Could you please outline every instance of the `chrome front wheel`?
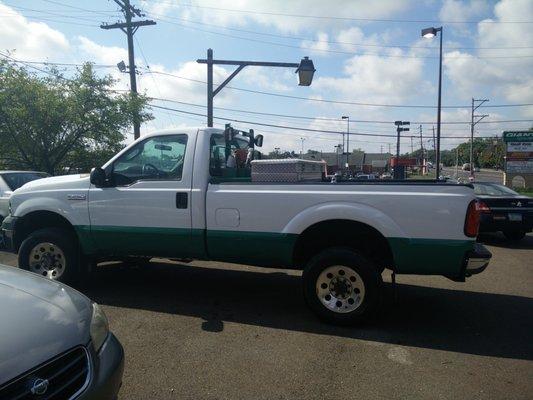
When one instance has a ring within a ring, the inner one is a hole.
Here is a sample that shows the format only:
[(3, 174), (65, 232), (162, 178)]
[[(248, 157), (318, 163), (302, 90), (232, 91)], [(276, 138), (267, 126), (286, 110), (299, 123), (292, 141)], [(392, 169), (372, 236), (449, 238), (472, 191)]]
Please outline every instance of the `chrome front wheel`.
[(66, 266), (65, 254), (60, 247), (52, 243), (44, 242), (35, 245), (29, 252), (29, 271), (36, 273), (53, 280), (59, 279), (64, 273)]

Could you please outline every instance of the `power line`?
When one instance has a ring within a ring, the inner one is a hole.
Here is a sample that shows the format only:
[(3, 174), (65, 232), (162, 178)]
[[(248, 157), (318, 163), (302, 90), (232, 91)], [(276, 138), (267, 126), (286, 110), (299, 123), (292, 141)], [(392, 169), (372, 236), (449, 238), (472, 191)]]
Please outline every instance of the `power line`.
[[(326, 121), (339, 121), (339, 119), (322, 117), (299, 116), (284, 114), (269, 113), (256, 111), (217, 107), (217, 109), (233, 112), (239, 112), (258, 115), (263, 115), (286, 118)], [(30, 61), (20, 60), (0, 52), (0, 55), (13, 61), (13, 62), (20, 63), (34, 69), (47, 74), (51, 74), (51, 72), (34, 66), (31, 64), (56, 65), (83, 66), (81, 64), (44, 62)], [(151, 97), (152, 100), (170, 102), (185, 105), (204, 108), (207, 106), (198, 104), (163, 98)], [(533, 121), (532, 119), (511, 119), (507, 120), (483, 121), (479, 123), (486, 124), (525, 122), (529, 122)], [(394, 121), (365, 120), (358, 120), (352, 119), (353, 122), (362, 123), (391, 124)], [(196, 113), (192, 113), (185, 111), (153, 105), (152, 106), (156, 108), (167, 109), (178, 112), (187, 113), (199, 116), (205, 116), (205, 114)], [(442, 122), (442, 124), (468, 124), (471, 122), (459, 121), (451, 121), (447, 122)], [(432, 121), (412, 121), (417, 124), (427, 125), (434, 124)], [(101, 67), (113, 67), (115, 66), (102, 64)], [(124, 92), (119, 90), (109, 90), (113, 92)], [(205, 82), (190, 79), (193, 81), (205, 83)], [(246, 123), (250, 123), (250, 121), (242, 121)], [(69, 80), (69, 79), (62, 77), (62, 79)], [(460, 137), (452, 137), (455, 138), (462, 138)], [(251, 122), (255, 124), (260, 123)], [(321, 129), (319, 132), (323, 132)], [(339, 131), (338, 133), (344, 133)], [(395, 137), (393, 134), (391, 137)]]
[(381, 22), (394, 23), (430, 23), (453, 24), (476, 24), (480, 23), (485, 24), (528, 24), (533, 23), (533, 21), (495, 21), (491, 20), (475, 21), (457, 21), (425, 20), (406, 19), (362, 18), (349, 17), (309, 15), (285, 13), (253, 10), (231, 9), (218, 7), (194, 5), (190, 4), (167, 2), (159, 0), (158, 3), (163, 3), (170, 4), (175, 6), (191, 8), (206, 9), (215, 11), (219, 11), (239, 13), (289, 17), (297, 18), (320, 19), (340, 20), (349, 21)]
[[(95, 25), (87, 24), (79, 22), (65, 21), (60, 20), (51, 18), (41, 17), (36, 17), (23, 15), (23, 17), (29, 20), (41, 21), (58, 23), (62, 24), (66, 24), (79, 26), (83, 26), (95, 28), (98, 27)], [(0, 18), (8, 18), (12, 19), (14, 15), (15, 16), (18, 16), (23, 14), (0, 14)]]
[[(243, 123), (260, 126), (275, 127), (273, 128), (288, 129), (302, 131), (322, 133), (328, 133), (340, 135), (344, 131), (323, 130), (308, 128), (290, 126), (275, 124), (269, 124), (260, 122), (243, 120), (225, 117), (212, 117), (215, 119)], [(176, 112), (184, 114), (206, 117), (206, 114), (197, 113), (173, 108), (160, 106), (150, 103), (150, 106), (159, 109)], [(396, 137), (396, 135), (390, 134), (377, 134), (357, 132), (352, 132), (351, 130), (350, 135), (376, 137)], [(468, 139), (470, 136), (442, 136), (441, 139)], [(430, 138), (430, 136), (421, 136), (424, 138)], [(486, 138), (490, 138), (494, 136), (489, 136)]]
[[(233, 112), (238, 112), (257, 115), (299, 119), (310, 120), (316, 120), (329, 122), (336, 121), (342, 121), (338, 118), (316, 117), (308, 116), (302, 116), (283, 114), (271, 113), (247, 110), (219, 107), (213, 107), (216, 109)], [(192, 103), (169, 99), (151, 97), (151, 99), (196, 107), (206, 108), (206, 106), (204, 105)], [(363, 123), (386, 124), (390, 125), (394, 123), (394, 121), (372, 120), (359, 120), (350, 118), (351, 122)], [(479, 123), (486, 123), (484, 124), (495, 123), (524, 122), (533, 121), (532, 119), (518, 119), (516, 120), (507, 120), (485, 121)], [(455, 125), (460, 124), (468, 125), (471, 123), (467, 121), (452, 121), (448, 122), (440, 122), (443, 124)], [(434, 121), (413, 121), (412, 124), (431, 125), (435, 124)]]
[(94, 10), (88, 9), (59, 2), (52, 0), (40, 0), (47, 3), (48, 3), (67, 7), (73, 9), (89, 12), (99, 14), (108, 15), (110, 11), (106, 11)]
[[(394, 45), (356, 43), (352, 42), (329, 40), (317, 40), (312, 38), (277, 34), (244, 29), (234, 28), (216, 24), (203, 22), (186, 18), (182, 18), (173, 16), (160, 14), (152, 12), (147, 12), (147, 14), (157, 18), (165, 18), (175, 20), (206, 26), (214, 27), (227, 30), (265, 36), (312, 42), (317, 43), (338, 44), (365, 47), (390, 48), (398, 48), (439, 50), (437, 46)], [(533, 47), (527, 46), (490, 47), (454, 47), (446, 47), (450, 50), (485, 50), (532, 49)]]
[[(329, 40), (318, 40), (311, 38), (295, 36), (276, 34), (243, 29), (233, 28), (221, 25), (210, 23), (206, 23), (199, 21), (167, 15), (167, 16), (149, 11), (149, 15), (201, 25), (215, 27), (222, 29), (259, 35), (312, 42), (317, 43), (339, 44), (366, 47), (389, 48), (407, 48), (430, 49), (437, 49), (436, 47), (430, 46), (396, 45), (385, 45), (358, 43)], [(116, 16), (117, 12), (108, 11), (92, 10), (54, 1), (42, 0), (50, 3), (72, 8), (75, 10), (61, 10), (61, 12), (88, 12), (108, 16)], [(461, 50), (486, 50), (531, 49), (531, 46), (508, 46), (506, 47), (448, 47), (448, 49)], [(55, 14), (55, 10), (42, 10), (26, 8), (7, 3), (10, 7), (22, 10), (44, 13), (66, 17), (73, 18), (69, 16)]]
[[(375, 53), (361, 53), (361, 54), (350, 51), (324, 49), (312, 48), (289, 44), (269, 41), (234, 35), (200, 28), (189, 26), (164, 19), (160, 17), (157, 20), (179, 26), (183, 28), (208, 33), (214, 35), (229, 37), (235, 39), (283, 47), (307, 50), (318, 52), (331, 53), (349, 55), (369, 55), (387, 58), (416, 59), (438, 59), (438, 56), (426, 56), (404, 55), (399, 55)], [(471, 57), (455, 56), (446, 56), (445, 54), (444, 58), (449, 59), (463, 59), (472, 57), (480, 59), (503, 59), (526, 58), (533, 58), (533, 55), (520, 55), (514, 56), (510, 55), (500, 56), (488, 56), (468, 55)]]
[[(310, 101), (316, 101), (337, 103), (364, 106), (387, 107), (410, 108), (436, 108), (436, 106), (418, 105), (398, 105), (388, 104), (366, 103), (347, 102), (331, 100), (310, 98), (294, 96), (268, 92), (265, 92), (227, 86), (227, 88), (281, 97), (286, 97)], [(12, 61), (17, 61), (22, 63), (33, 64), (68, 66), (83, 66), (83, 64), (69, 63), (62, 63), (46, 61), (35, 61), (19, 60), (11, 57)], [(148, 70), (144, 74), (155, 74), (174, 77), (180, 79), (194, 82), (206, 85), (205, 81), (184, 77), (177, 75), (160, 71), (156, 71)], [(489, 108), (507, 108), (514, 107), (533, 106), (533, 103), (517, 103), (513, 104), (496, 104), (483, 106)], [(518, 120), (485, 121), (481, 123), (527, 122), (532, 121), (529, 119), (522, 119)], [(391, 121), (360, 120), (355, 122), (360, 122), (385, 123), (389, 124)], [(105, 68), (114, 68), (114, 65), (106, 64), (94, 64), (94, 66)], [(452, 105), (454, 106), (443, 106), (443, 108), (471, 108), (468, 106)], [(462, 124), (467, 122), (444, 122), (450, 124)], [(413, 123), (432, 124), (435, 122), (422, 122), (418, 121)], [(308, 119), (316, 119), (313, 117), (307, 117), (303, 116), (297, 118)], [(190, 105), (206, 107), (202, 105), (196, 105), (189, 103), (181, 102), (181, 103)], [(285, 117), (288, 115), (278, 114), (271, 114), (274, 116), (281, 116)], [(230, 110), (234, 111), (251, 112), (247, 110)], [(161, 100), (180, 102), (174, 100), (164, 99), (158, 99)], [(254, 112), (254, 113), (268, 115), (269, 113)], [(219, 110), (224, 108), (217, 107)]]
[[(311, 98), (262, 91), (240, 88), (228, 85), (226, 88), (240, 91), (285, 98), (326, 103), (352, 105), (374, 107), (405, 108), (413, 108), (432, 109), (437, 108), (437, 106), (423, 105), (408, 105), (388, 104), (366, 103), (346, 101)], [(176, 78), (199, 83), (207, 84), (205, 81), (184, 77), (177, 75), (160, 71), (150, 71), (149, 73), (171, 76)], [(532, 106), (533, 103), (522, 103), (518, 104), (504, 104), (485, 106), (492, 108), (519, 107), (528, 106)], [(471, 108), (467, 105), (450, 105), (448, 106), (442, 106), (442, 108), (454, 109), (465, 108)]]
[[(36, 12), (52, 16), (55, 16), (63, 18), (74, 19), (84, 21), (94, 22), (98, 22), (93, 19), (85, 18), (81, 16), (73, 15), (67, 15), (60, 13), (52, 11), (48, 11), (40, 10), (29, 8), (18, 6), (11, 5), (6, 3), (9, 7), (18, 10), (25, 11)], [(109, 17), (114, 15), (105, 15)]]

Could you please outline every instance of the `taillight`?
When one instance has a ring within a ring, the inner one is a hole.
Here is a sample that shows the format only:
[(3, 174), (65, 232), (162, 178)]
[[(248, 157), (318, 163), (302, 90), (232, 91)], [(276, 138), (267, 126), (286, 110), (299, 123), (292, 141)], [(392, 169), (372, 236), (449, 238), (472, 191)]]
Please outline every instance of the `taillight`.
[(483, 201), (479, 201), (478, 199), (478, 210), (482, 213), (490, 213), (491, 211), (490, 207), (485, 203)]
[(480, 203), (476, 200), (472, 200), (468, 206), (465, 223), (464, 230), (465, 235), (469, 237), (477, 237), (478, 233), (480, 218), (480, 209), (479, 205)]

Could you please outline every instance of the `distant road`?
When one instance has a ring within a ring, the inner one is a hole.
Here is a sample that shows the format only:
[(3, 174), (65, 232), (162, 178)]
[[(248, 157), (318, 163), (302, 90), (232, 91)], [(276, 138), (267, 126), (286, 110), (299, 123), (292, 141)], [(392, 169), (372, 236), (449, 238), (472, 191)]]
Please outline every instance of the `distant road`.
[[(503, 171), (499, 171), (491, 169), (482, 169), (478, 172), (475, 172), (475, 181), (491, 182), (503, 184)], [(455, 167), (443, 167), (443, 173), (451, 177), (455, 177), (456, 170)], [(470, 172), (468, 171), (462, 171), (459, 166), (458, 176), (464, 179), (468, 179)]]

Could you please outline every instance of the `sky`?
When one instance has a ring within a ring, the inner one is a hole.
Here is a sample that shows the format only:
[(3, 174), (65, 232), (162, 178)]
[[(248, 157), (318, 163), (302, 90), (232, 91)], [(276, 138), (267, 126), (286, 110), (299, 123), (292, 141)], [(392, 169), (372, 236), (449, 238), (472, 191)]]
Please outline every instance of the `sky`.
[[(303, 142), (304, 150), (334, 151), (334, 146), (341, 143), (348, 124), (340, 116), (350, 116), (350, 150), (358, 148), (371, 152), (395, 151), (395, 120), (411, 121), (411, 131), (402, 133), (401, 153), (420, 148), (419, 123), (422, 123), (423, 148), (433, 148), (432, 127), (436, 125), (437, 109), (439, 38), (421, 38), (421, 28), (443, 26), (442, 150), (453, 148), (470, 134), (470, 107), (472, 98), (490, 100), (475, 112), (489, 115), (474, 128), (476, 137), (500, 136), (503, 130), (529, 129), (533, 123), (533, 0), (442, 0), (268, 0), (131, 0), (146, 16), (142, 18), (156, 21), (157, 25), (142, 27), (135, 33), (135, 62), (139, 72), (138, 90), (155, 99), (150, 103), (174, 110), (152, 109), (155, 119), (141, 126), (141, 135), (161, 129), (206, 125), (206, 66), (195, 62), (211, 47), (217, 59), (291, 62), (296, 63), (305, 55), (313, 60), (316, 71), (311, 87), (299, 86), (293, 69), (281, 68), (246, 67), (215, 98), (215, 126), (222, 127), (233, 118), (232, 126), (246, 130), (252, 128), (265, 136), (263, 149), (268, 152), (276, 148), (300, 152)], [(0, 52), (21, 61), (79, 64), (88, 61), (95, 63), (99, 74), (112, 74), (117, 80), (116, 89), (129, 89), (129, 77), (115, 67), (118, 62), (127, 60), (126, 35), (119, 30), (103, 30), (99, 25), (124, 20), (114, 0), (0, 0)], [(233, 70), (229, 66), (215, 66), (214, 83), (221, 83)], [(62, 66), (66, 77), (75, 72), (75, 66)]]

